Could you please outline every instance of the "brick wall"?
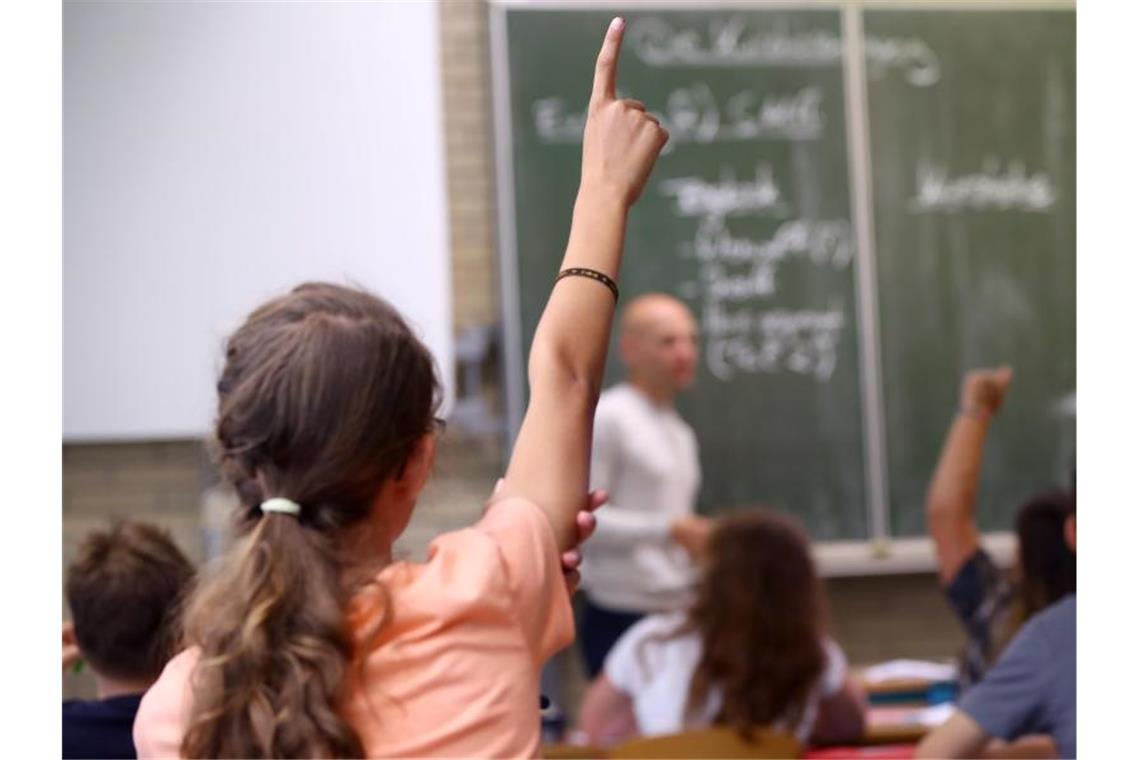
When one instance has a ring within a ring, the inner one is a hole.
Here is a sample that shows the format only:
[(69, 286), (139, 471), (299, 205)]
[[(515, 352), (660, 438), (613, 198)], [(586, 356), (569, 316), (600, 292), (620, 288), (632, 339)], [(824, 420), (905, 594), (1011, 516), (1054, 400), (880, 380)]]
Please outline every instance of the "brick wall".
[[(455, 286), (453, 310), (456, 331), (498, 322), (498, 297), (494, 245), (494, 213), (486, 4), (480, 0), (447, 0), (441, 4), (442, 61), (452, 273)], [(69, 561), (81, 536), (115, 516), (131, 516), (167, 526), (191, 558), (201, 560), (205, 553), (201, 503), (203, 491), (216, 480), (200, 441), (63, 446), (63, 562)], [(827, 583), (836, 634), (853, 661), (872, 661), (895, 657), (939, 658), (951, 655), (960, 644), (961, 635), (940, 595), (933, 574), (834, 579)], [(432, 535), (473, 522), (502, 465), (502, 449), (497, 439), (476, 440), (450, 430), (440, 450), (436, 471), (396, 552), (404, 557), (420, 557)], [(569, 704), (580, 687), (580, 671), (575, 654), (560, 658)], [(92, 695), (90, 676), (64, 676), (65, 696)], [(487, 367), (491, 389), (498, 386), (497, 368)]]
[(450, 222), (454, 320), (457, 330), (496, 323), (498, 319), (498, 294), (495, 250), (493, 170), (487, 18), (486, 5), (482, 0), (449, 0), (440, 5), (440, 19), (448, 197)]

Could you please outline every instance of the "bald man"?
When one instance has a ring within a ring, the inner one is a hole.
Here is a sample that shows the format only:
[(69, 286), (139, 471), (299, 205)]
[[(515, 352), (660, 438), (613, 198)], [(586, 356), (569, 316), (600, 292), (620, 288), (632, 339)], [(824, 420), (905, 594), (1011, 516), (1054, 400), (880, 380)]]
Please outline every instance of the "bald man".
[(638, 297), (626, 306), (621, 320), (620, 355), (628, 370), (628, 380), (602, 392), (596, 411), (591, 470), (591, 489), (607, 489), (610, 501), (597, 514), (597, 533), (583, 548), (582, 584), (585, 596), (581, 626), (581, 642), (590, 678), (601, 672), (606, 655), (621, 634), (646, 614), (681, 608), (689, 603), (695, 579), (694, 556), (700, 553), (711, 527), (708, 519), (693, 514), (701, 477), (696, 436), (674, 409), (675, 396), (693, 383), (697, 362), (697, 325), (687, 306), (671, 296), (655, 293)]

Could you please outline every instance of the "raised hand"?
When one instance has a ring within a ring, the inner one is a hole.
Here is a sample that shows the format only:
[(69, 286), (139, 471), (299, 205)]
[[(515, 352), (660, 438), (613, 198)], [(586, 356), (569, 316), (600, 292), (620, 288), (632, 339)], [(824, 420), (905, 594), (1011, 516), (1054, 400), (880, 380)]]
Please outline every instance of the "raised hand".
[(1004, 365), (999, 368), (978, 369), (967, 373), (962, 383), (960, 402), (963, 412), (973, 415), (992, 416), (999, 411), (1013, 376), (1012, 368)]
[(624, 29), (624, 20), (616, 17), (610, 24), (597, 59), (593, 86), (584, 133), (581, 185), (584, 190), (611, 194), (628, 207), (637, 200), (660, 152), (667, 141), (668, 134), (655, 117), (649, 115), (640, 101), (616, 98), (617, 66)]

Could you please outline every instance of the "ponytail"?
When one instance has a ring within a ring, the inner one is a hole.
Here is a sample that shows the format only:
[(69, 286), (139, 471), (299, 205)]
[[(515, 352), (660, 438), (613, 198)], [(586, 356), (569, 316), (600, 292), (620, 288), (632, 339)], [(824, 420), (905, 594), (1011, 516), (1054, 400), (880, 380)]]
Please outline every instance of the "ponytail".
[(351, 654), (351, 635), (347, 628), (337, 555), (328, 538), (288, 515), (265, 514), (233, 550), (217, 571), (203, 586), (187, 616), (187, 635), (202, 651), (194, 677), (194, 706), (180, 752), (187, 758), (227, 757), (274, 758), (325, 757), (335, 758), (362, 757), (363, 749), (358, 735), (338, 711)]
[[(355, 641), (346, 610), (353, 590), (341, 561), (345, 538), (371, 521), (376, 499), (386, 481), (400, 472), (419, 441), (431, 431), (439, 390), (431, 355), (392, 307), (364, 291), (312, 282), (255, 310), (227, 342), (225, 364), (218, 382), (218, 417), (215, 431), (220, 471), (239, 495), (238, 541), (191, 602), (185, 620), (186, 643), (200, 648), (200, 658), (192, 676), (193, 706), (181, 749), (183, 757), (362, 757), (362, 741), (342, 713)], [(302, 505), (298, 514), (261, 511), (266, 496), (286, 497)], [(382, 614), (372, 629), (354, 634), (373, 638), (391, 610), (379, 585)]]

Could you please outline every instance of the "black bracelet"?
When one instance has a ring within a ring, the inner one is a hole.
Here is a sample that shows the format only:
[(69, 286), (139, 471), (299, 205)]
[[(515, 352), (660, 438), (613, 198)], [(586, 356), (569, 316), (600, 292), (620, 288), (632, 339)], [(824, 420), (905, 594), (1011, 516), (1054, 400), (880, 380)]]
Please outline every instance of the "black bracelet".
[(601, 283), (607, 287), (612, 293), (616, 302), (619, 297), (619, 292), (617, 284), (607, 275), (597, 270), (586, 268), (568, 268), (560, 272), (555, 279), (555, 283), (568, 276), (581, 276), (589, 278)]

